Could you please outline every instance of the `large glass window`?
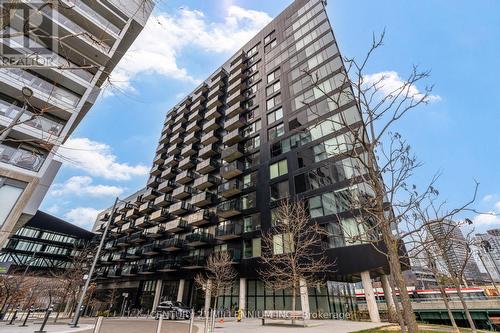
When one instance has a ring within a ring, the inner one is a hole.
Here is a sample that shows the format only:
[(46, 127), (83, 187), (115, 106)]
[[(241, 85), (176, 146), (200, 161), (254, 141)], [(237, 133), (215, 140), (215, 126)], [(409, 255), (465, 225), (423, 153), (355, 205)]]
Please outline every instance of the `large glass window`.
[(283, 111), (281, 107), (271, 112), (267, 115), (268, 124), (271, 124), (278, 120), (282, 119), (283, 117)]
[(270, 179), (271, 179), (284, 175), (288, 173), (287, 160), (285, 159), (278, 162), (274, 163), (270, 165)]
[(278, 182), (280, 183), (271, 184), (270, 188), (271, 196), (271, 200), (274, 201), (279, 200), (285, 198), (289, 196), (289, 189), (288, 180), (284, 180), (286, 181)]
[(294, 245), (293, 238), (291, 234), (280, 234), (276, 235), (273, 235), (273, 252), (275, 255), (279, 254), (290, 253), (294, 251)]
[(309, 199), (309, 210), (311, 218), (321, 217), (344, 212), (352, 208), (352, 200), (357, 191), (356, 190), (356, 186), (352, 186), (354, 187), (345, 188), (315, 196)]
[(267, 106), (267, 110), (270, 110), (276, 106), (278, 106), (281, 102), (281, 94), (279, 94), (267, 100), (266, 105)]
[(0, 177), (0, 227), (4, 224), (15, 205), (16, 204), (24, 189), (25, 185), (24, 183), (9, 179)]
[(271, 140), (272, 140), (281, 136), (285, 134), (284, 125), (283, 123), (269, 129), (268, 132), (268, 139)]
[(244, 258), (259, 257), (261, 256), (261, 238), (255, 238), (251, 239), (245, 239), (243, 242), (243, 254)]
[(273, 94), (274, 93), (279, 91), (281, 87), (280, 82), (279, 80), (277, 81), (266, 88), (266, 93), (268, 96)]
[(280, 74), (280, 68), (279, 68), (267, 75), (267, 82), (269, 83), (273, 81), (278, 78), (279, 78)]

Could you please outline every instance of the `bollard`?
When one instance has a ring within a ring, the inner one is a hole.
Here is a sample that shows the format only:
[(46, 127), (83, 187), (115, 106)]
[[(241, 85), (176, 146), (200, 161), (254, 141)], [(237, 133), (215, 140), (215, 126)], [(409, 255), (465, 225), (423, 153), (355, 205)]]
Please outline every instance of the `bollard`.
[(43, 322), (39, 330), (38, 331), (34, 331), (34, 333), (46, 333), (46, 331), (44, 331), (44, 328), (47, 322), (52, 311), (52, 306), (49, 306), (45, 314)]
[(194, 311), (195, 310), (191, 309), (190, 317), (189, 328), (189, 333), (192, 333), (194, 321)]
[(163, 314), (161, 315), (160, 316), (158, 321), (156, 333), (161, 333), (162, 325), (163, 318)]
[(17, 315), (19, 308), (20, 307), (17, 307), (12, 317), (7, 325), (13, 325), (13, 323), (15, 320), (16, 318), (17, 320)]
[(209, 333), (208, 326), (209, 320), (210, 308), (207, 313), (207, 311), (206, 310), (204, 314), (205, 316), (205, 322), (204, 329), (204, 333)]
[(22, 325), (18, 325), (21, 327), (23, 327), (27, 326), (26, 323), (31, 312), (32, 308), (31, 306), (28, 310), (26, 317), (25, 317)]
[(97, 319), (93, 332), (94, 333), (99, 333), (102, 325), (103, 320), (103, 316), (99, 316)]

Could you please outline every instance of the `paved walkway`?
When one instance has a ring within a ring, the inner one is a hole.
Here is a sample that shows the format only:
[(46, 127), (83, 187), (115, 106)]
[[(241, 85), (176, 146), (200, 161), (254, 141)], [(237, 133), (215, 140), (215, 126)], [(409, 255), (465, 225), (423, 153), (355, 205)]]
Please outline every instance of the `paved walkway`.
[[(43, 329), (48, 333), (59, 333), (88, 332), (92, 332), (93, 325), (87, 324), (83, 324), (78, 328), (70, 328), (67, 323), (62, 323), (54, 325), (54, 324), (44, 326), (46, 327)], [(17, 323), (14, 325), (7, 325), (4, 323), (0, 323), (0, 333), (32, 333), (35, 331), (39, 330), (41, 326), (41, 322), (35, 321), (37, 322), (28, 322), (26, 327), (18, 327), (22, 323)]]

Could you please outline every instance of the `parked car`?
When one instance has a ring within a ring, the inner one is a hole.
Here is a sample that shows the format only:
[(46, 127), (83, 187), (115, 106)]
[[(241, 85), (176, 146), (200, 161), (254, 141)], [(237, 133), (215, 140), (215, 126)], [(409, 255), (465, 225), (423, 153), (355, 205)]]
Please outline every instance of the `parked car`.
[(176, 302), (168, 301), (164, 301), (159, 304), (155, 310), (155, 319), (159, 319), (161, 315), (165, 319), (173, 320), (178, 319), (190, 319), (191, 313), (191, 309), (181, 302), (175, 301)]

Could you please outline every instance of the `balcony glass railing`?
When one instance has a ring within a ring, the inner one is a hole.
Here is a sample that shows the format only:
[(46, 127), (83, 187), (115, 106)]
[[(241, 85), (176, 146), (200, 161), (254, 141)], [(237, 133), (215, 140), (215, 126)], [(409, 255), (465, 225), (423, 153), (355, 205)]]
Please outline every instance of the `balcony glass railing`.
[(52, 97), (51, 100), (56, 100), (61, 101), (73, 107), (77, 105), (81, 98), (70, 91), (63, 88), (55, 86), (55, 85), (36, 76), (28, 72), (21, 69), (15, 68), (0, 68), (0, 73), (13, 79), (16, 83), (20, 83), (25, 86), (28, 86), (29, 88), (38, 90), (45, 94), (47, 94)]
[(32, 171), (39, 171), (40, 168), (45, 160), (45, 155), (34, 151), (29, 149), (22, 146), (15, 148), (8, 146), (4, 144), (0, 144), (0, 162), (9, 164), (25, 169)]
[(99, 49), (104, 53), (108, 53), (110, 51), (111, 47), (105, 44), (102, 40), (95, 36), (94, 36), (85, 29), (63, 14), (59, 12), (53, 13), (54, 11), (50, 6), (45, 6), (39, 10), (48, 15), (51, 19), (72, 32), (76, 36), (80, 37), (90, 44)]
[[(32, 111), (25, 110), (18, 122), (26, 125), (40, 130), (44, 132), (49, 134), (58, 136), (61, 132), (64, 126), (63, 122), (58, 122), (47, 118), (41, 115), (35, 115)], [(0, 115), (5, 116), (10, 119), (14, 119), (18, 113), (22, 111), (22, 108), (14, 104), (7, 102), (3, 100), (0, 100)]]
[[(78, 67), (82, 66), (77, 65), (53, 52), (46, 49), (47, 54), (42, 59), (51, 63), (49, 64), (54, 67), (59, 67), (64, 69), (64, 71), (68, 71), (86, 81), (91, 82), (94, 76), (93, 74), (84, 69)], [(9, 45), (17, 50), (21, 50), (25, 51), (26, 57), (33, 57), (34, 60), (40, 55), (33, 55), (32, 50), (23, 46), (25, 45), (29, 45), (33, 48), (45, 48), (43, 46), (32, 39), (25, 36), (16, 30), (10, 27), (6, 27), (1, 33), (13, 35), (8, 38)]]
[(93, 9), (89, 6), (85, 4), (82, 0), (66, 0), (70, 3), (75, 6), (79, 8), (84, 12), (93, 18), (101, 24), (107, 29), (108, 29), (117, 35), (119, 35), (121, 31), (121, 29), (117, 27), (108, 20), (98, 13)]

